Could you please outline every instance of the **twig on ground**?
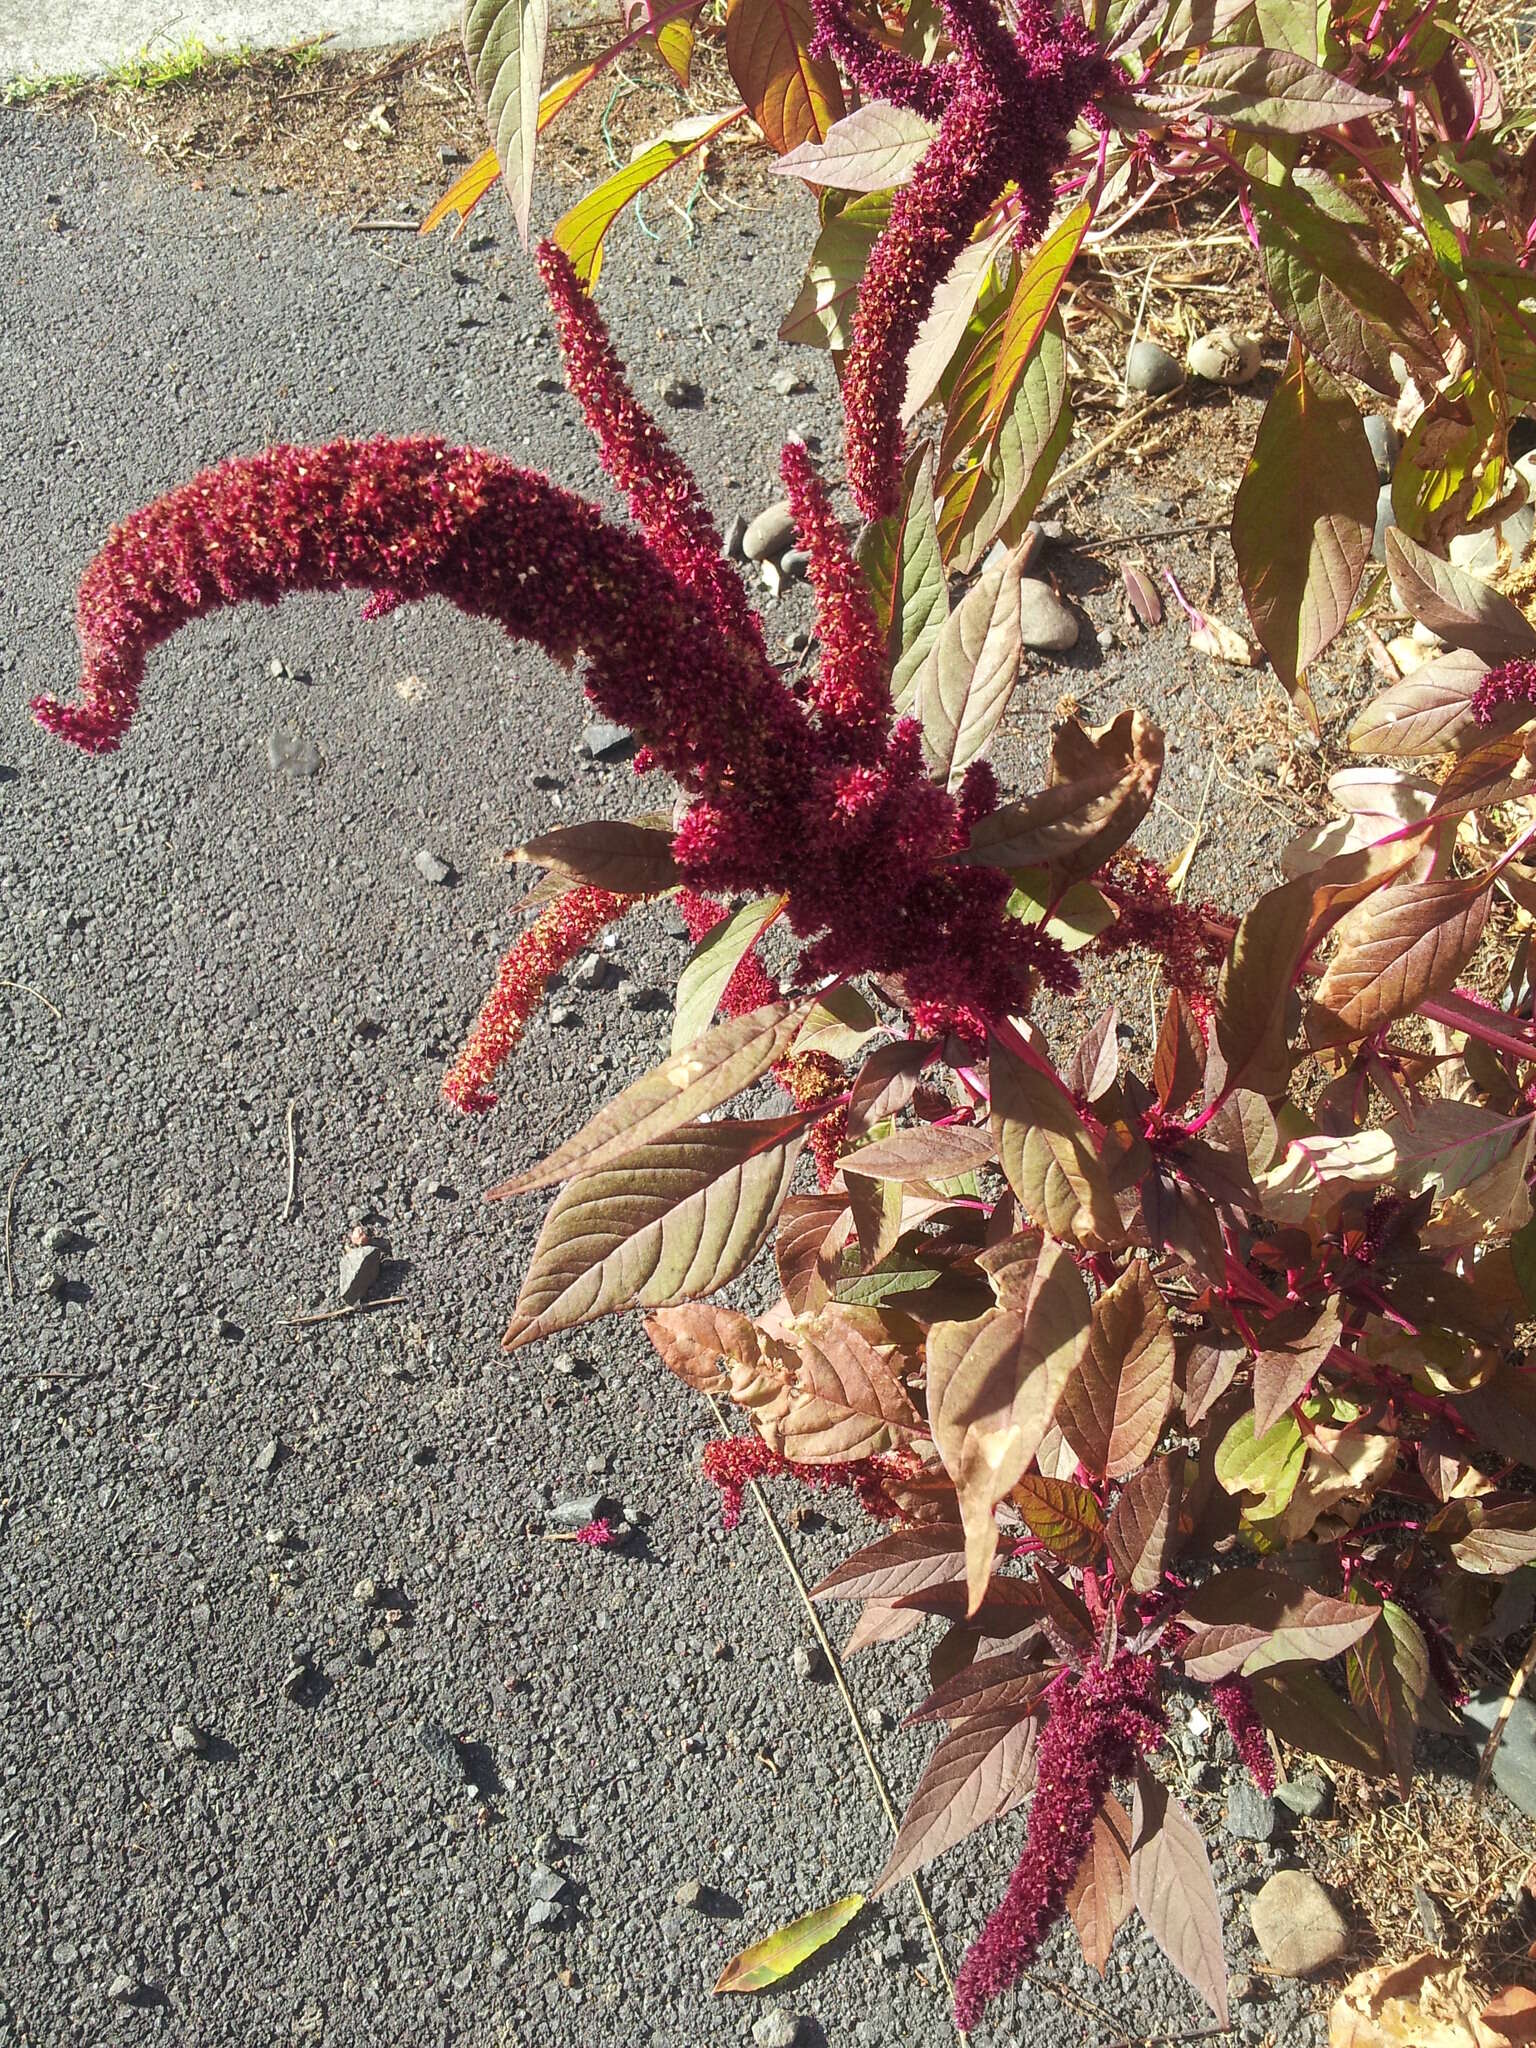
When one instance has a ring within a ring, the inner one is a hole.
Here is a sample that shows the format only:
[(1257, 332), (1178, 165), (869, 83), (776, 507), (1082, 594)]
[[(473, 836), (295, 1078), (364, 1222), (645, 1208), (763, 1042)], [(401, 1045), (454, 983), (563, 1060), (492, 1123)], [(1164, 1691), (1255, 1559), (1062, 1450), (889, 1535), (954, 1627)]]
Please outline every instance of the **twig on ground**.
[(30, 1163), (30, 1156), (21, 1158), (13, 1171), (8, 1185), (4, 1227), (4, 1250), (8, 1301), (13, 1304), (18, 1300), (13, 1259), (13, 1240), (16, 1191), (20, 1180)]
[(369, 1313), (376, 1310), (404, 1304), (406, 1298), (402, 1294), (388, 1297), (382, 1297), (322, 1312), (297, 1316), (288, 1318), (289, 1328), (300, 1329)]
[(414, 234), (420, 231), (420, 222), (416, 220), (394, 219), (360, 219), (349, 222), (349, 232), (408, 232)]
[(30, 996), (53, 1014), (56, 1019), (62, 1020), (63, 1012), (36, 989), (23, 982), (11, 980), (0, 980), (0, 988), (16, 990)]
[(286, 1113), (287, 1169), (286, 1197), (279, 1220), (288, 1221), (292, 1218), (296, 1201), (297, 1186), (296, 1099), (290, 1098)]
[(1498, 1749), (1508, 1721), (1536, 1665), (1536, 1634), (1532, 1640), (1521, 1665), (1512, 1678), (1505, 1698), (1490, 1730), (1475, 1777), (1471, 1795), (1474, 1803), (1484, 1796)]
[(1224, 519), (1190, 522), (1173, 527), (1098, 538), (1086, 538), (1057, 543), (1064, 551), (1091, 554), (1160, 542), (1190, 535), (1225, 529), (1230, 522)]
[[(900, 1824), (882, 1772), (872, 1750), (841, 1665), (760, 1481), (748, 1480), (747, 1486), (774, 1540), (809, 1619), (810, 1625), (831, 1671), (891, 1831), (896, 1835)], [(920, 1880), (914, 1874), (908, 1881), (917, 1901), (935, 1961), (951, 2002), (954, 1995), (954, 1986), (933, 1916)], [(729, 1431), (727, 1419), (714, 1395), (705, 1396), (723, 1434)]]
[(1167, 410), (1167, 400), (1172, 394), (1150, 398), (1147, 403), (1121, 418), (1115, 427), (1097, 441), (1078, 459), (1055, 472), (1052, 481), (1052, 492), (1058, 492), (1065, 482), (1088, 468), (1104, 453), (1123, 440), (1133, 431), (1155, 415)]

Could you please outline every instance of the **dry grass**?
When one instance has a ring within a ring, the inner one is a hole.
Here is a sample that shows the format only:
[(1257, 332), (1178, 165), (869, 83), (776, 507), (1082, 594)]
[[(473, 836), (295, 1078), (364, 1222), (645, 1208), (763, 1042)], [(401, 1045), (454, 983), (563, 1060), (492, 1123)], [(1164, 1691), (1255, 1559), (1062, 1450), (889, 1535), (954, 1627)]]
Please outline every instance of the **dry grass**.
[(1473, 1804), (1466, 1786), (1442, 1779), (1422, 1779), (1406, 1801), (1394, 1789), (1347, 1770), (1338, 1771), (1336, 1817), (1309, 1830), (1316, 1873), (1348, 1898), (1362, 1927), (1361, 1961), (1396, 1960), (1433, 1946), (1414, 1896), (1419, 1887), (1438, 1904), (1450, 1925), (1444, 1953), (1463, 1963), (1477, 1988), (1490, 1992), (1511, 1981), (1536, 1985), (1536, 1964), (1531, 1959), (1532, 1902), (1522, 1883), (1532, 1863), (1530, 1843), (1519, 1843), (1502, 1829), (1486, 1804)]

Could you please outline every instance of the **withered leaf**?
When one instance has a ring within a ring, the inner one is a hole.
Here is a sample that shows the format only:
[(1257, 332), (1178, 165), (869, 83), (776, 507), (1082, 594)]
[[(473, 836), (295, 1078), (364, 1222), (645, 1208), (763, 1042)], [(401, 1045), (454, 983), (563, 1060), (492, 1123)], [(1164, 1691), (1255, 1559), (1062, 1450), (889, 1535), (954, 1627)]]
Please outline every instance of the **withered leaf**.
[(745, 1268), (767, 1240), (805, 1141), (808, 1120), (793, 1116), (745, 1121), (725, 1120), (684, 1127), (564, 1186), (547, 1213), (502, 1346), (510, 1350), (625, 1307), (660, 1307), (712, 1293)]
[(890, 1361), (887, 1348), (872, 1341), (847, 1312), (829, 1306), (811, 1321), (799, 1324), (785, 1336), (798, 1361), (783, 1411), (762, 1427), (766, 1439), (781, 1455), (798, 1463), (812, 1464), (863, 1458), (884, 1450), (919, 1426), (919, 1418)]
[(872, 1897), (880, 1895), (998, 1815), (1009, 1800), (1019, 1777), (1030, 1765), (1036, 1726), (1029, 1712), (1010, 1704), (969, 1716), (945, 1734), (932, 1754), (902, 1820), (890, 1858), (872, 1888)]
[(1131, 1819), (1113, 1794), (1108, 1794), (1094, 1821), (1091, 1845), (1067, 1896), (1067, 1907), (1079, 1935), (1085, 1961), (1102, 1977), (1116, 1935), (1134, 1908), (1130, 1878)]
[(669, 827), (632, 822), (591, 819), (544, 834), (517, 846), (511, 857), (520, 863), (537, 864), (573, 881), (622, 895), (652, 895), (676, 886), (682, 878), (672, 851), (672, 834)]
[(1006, 806), (976, 822), (968, 848), (950, 857), (958, 863), (991, 865), (1011, 871), (1048, 866), (1060, 885), (1090, 875), (1130, 838), (1150, 810), (1162, 769), (1164, 741), (1161, 730), (1136, 712), (1125, 713), (1093, 741), (1089, 771)]
[(1287, 1319), (1279, 1319), (1264, 1331), (1264, 1347), (1254, 1364), (1254, 1431), (1260, 1437), (1283, 1415), (1313, 1379), (1334, 1346), (1340, 1341), (1341, 1319), (1337, 1302), (1329, 1301), (1313, 1319), (1303, 1310), (1306, 1327), (1292, 1335)]
[(802, 1916), (738, 1953), (728, 1962), (713, 1986), (714, 1993), (751, 1993), (783, 1980), (840, 1932), (864, 1906), (865, 1895), (849, 1895)]
[(1134, 1902), (1153, 1937), (1177, 1969), (1210, 2006), (1221, 2028), (1229, 2025), (1227, 1978), (1220, 1904), (1203, 1838), (1186, 1810), (1143, 1765), (1138, 1765), (1134, 1783), (1130, 1856), (1130, 1883)]
[(1090, 1343), (1061, 1397), (1057, 1418), (1063, 1431), (1087, 1468), (1100, 1477), (1121, 1478), (1143, 1464), (1153, 1451), (1172, 1407), (1175, 1373), (1174, 1342), (1161, 1297), (1144, 1258), (1137, 1258), (1093, 1305)]
[(658, 1311), (644, 1320), (646, 1333), (664, 1364), (683, 1382), (701, 1393), (724, 1394), (730, 1387), (729, 1359), (750, 1362), (757, 1356), (758, 1338), (750, 1317), (708, 1301)]
[(765, 1005), (745, 1015), (724, 1020), (686, 1048), (672, 1054), (610, 1101), (577, 1133), (539, 1164), (488, 1189), (485, 1200), (503, 1199), (590, 1172), (711, 1111), (754, 1084), (786, 1052), (806, 1012), (781, 1003)]

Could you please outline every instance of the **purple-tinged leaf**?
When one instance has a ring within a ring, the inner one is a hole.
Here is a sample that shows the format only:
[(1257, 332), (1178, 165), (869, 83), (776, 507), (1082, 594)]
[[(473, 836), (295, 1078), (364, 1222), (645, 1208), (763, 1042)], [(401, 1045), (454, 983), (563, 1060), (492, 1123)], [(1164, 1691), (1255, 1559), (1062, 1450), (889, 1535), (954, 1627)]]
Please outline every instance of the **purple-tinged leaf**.
[(1419, 622), (1454, 647), (1466, 648), (1493, 663), (1536, 653), (1536, 630), (1509, 599), (1475, 576), (1436, 555), (1396, 527), (1389, 527), (1385, 543), (1386, 564), (1401, 601)]
[(1248, 1678), (1279, 1664), (1326, 1661), (1352, 1647), (1373, 1625), (1380, 1608), (1327, 1596), (1281, 1574), (1253, 1568), (1237, 1568), (1216, 1574), (1188, 1599), (1180, 1617), (1192, 1632), (1181, 1657), (1188, 1676), (1208, 1684), (1237, 1674)]
[(1131, 1820), (1113, 1794), (1108, 1795), (1095, 1819), (1091, 1844), (1067, 1897), (1067, 1907), (1079, 1936), (1086, 1963), (1102, 1976), (1115, 1938), (1134, 1906), (1130, 1875)]
[(1174, 1451), (1129, 1476), (1109, 1518), (1106, 1541), (1120, 1580), (1140, 1595), (1154, 1591), (1179, 1549), (1179, 1519), (1185, 1464), (1184, 1452)]
[(1010, 1800), (1021, 1775), (1030, 1770), (1037, 1726), (1028, 1710), (1010, 1704), (968, 1717), (952, 1728), (935, 1749), (903, 1817), (890, 1858), (872, 1888), (872, 1897), (880, 1895), (997, 1816)]
[(1177, 1969), (1210, 2006), (1221, 2028), (1229, 2025), (1227, 1979), (1220, 1904), (1203, 1837), (1185, 1809), (1143, 1765), (1138, 1765), (1135, 1777), (1130, 1848), (1130, 1883), (1134, 1902), (1153, 1937)]

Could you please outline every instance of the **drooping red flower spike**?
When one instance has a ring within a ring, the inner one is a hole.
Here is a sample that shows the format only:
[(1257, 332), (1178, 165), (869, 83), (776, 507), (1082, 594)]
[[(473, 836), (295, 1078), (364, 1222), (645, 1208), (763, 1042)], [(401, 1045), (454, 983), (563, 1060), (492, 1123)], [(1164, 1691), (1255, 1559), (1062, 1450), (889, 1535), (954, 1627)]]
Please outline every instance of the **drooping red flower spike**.
[(1079, 1677), (1063, 1676), (1052, 1689), (1050, 1715), (1037, 1748), (1036, 1785), (1028, 1815), (1026, 1843), (1003, 1898), (965, 1958), (956, 1983), (955, 2018), (962, 2033), (974, 2029), (988, 2003), (1009, 1988), (1034, 1958), (1042, 1941), (1063, 1910), (1069, 1890), (1091, 1842), (1094, 1819), (1116, 1779), (1130, 1775), (1139, 1756), (1156, 1748), (1164, 1729), (1157, 1665), (1152, 1658), (1123, 1652), (1106, 1668), (1089, 1668)]
[(864, 89), (939, 120), (939, 131), (910, 181), (895, 193), (889, 221), (872, 250), (859, 293), (854, 335), (843, 374), (847, 476), (859, 509), (868, 519), (884, 516), (898, 505), (902, 446), (901, 410), (909, 355), (936, 292), (974, 231), (1011, 182), (1017, 186), (1018, 244), (1023, 248), (1039, 240), (1051, 215), (1053, 174), (1067, 159), (1071, 129), (1112, 83), (1113, 68), (1080, 18), (1055, 19), (1046, 0), (1021, 0), (1011, 34), (989, 0), (942, 0), (942, 13), (953, 53), (941, 66), (924, 69), (881, 49), (851, 23), (843, 0), (814, 0), (818, 51), (837, 58)]
[(504, 955), (495, 984), (464, 1046), (442, 1083), (442, 1095), (451, 1105), (470, 1115), (488, 1112), (497, 1102), (489, 1083), (517, 1045), (551, 977), (580, 953), (603, 928), (619, 919), (639, 898), (611, 894), (594, 887), (579, 887), (568, 891), (542, 912)]
[(821, 646), (820, 668), (809, 698), (829, 747), (849, 761), (875, 759), (883, 749), (891, 719), (889, 663), (867, 582), (854, 557), (844, 529), (803, 442), (791, 440), (782, 450), (781, 469), (800, 546), (809, 554), (809, 577), (815, 594), (817, 635)]
[(1257, 1788), (1267, 1796), (1274, 1793), (1276, 1782), (1275, 1762), (1254, 1704), (1251, 1688), (1248, 1681), (1239, 1676), (1211, 1684), (1210, 1693), (1244, 1765)]

